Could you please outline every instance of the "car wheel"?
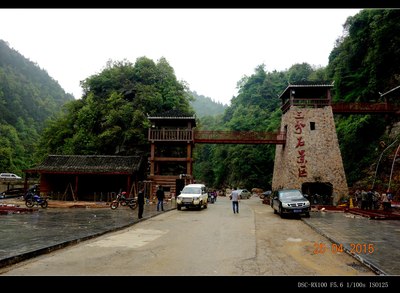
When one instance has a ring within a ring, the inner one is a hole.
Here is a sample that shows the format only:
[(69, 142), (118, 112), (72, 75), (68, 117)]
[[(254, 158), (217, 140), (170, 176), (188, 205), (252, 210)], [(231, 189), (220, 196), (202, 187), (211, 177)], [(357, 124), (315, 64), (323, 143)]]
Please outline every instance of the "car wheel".
[(310, 213), (308, 211), (305, 215), (305, 217), (310, 218)]
[(282, 219), (284, 216), (282, 211), (282, 207), (280, 205), (279, 210), (279, 214)]
[(181, 210), (181, 205), (177, 205), (177, 210)]

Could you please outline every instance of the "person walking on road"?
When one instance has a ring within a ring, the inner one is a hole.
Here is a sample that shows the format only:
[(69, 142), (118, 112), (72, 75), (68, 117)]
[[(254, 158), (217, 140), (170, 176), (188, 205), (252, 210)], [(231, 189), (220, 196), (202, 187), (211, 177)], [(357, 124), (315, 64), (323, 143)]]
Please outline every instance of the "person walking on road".
[(239, 213), (239, 194), (237, 190), (233, 190), (231, 193), (230, 198), (232, 201), (232, 206), (234, 214), (237, 213)]
[(161, 185), (158, 188), (157, 192), (156, 190), (156, 196), (158, 200), (157, 206), (157, 210), (158, 212), (161, 208), (161, 211), (164, 211), (163, 203), (165, 195), (164, 191), (162, 186)]
[(143, 218), (144, 204), (145, 200), (144, 195), (144, 188), (140, 188), (139, 192), (138, 193), (138, 217), (139, 219)]

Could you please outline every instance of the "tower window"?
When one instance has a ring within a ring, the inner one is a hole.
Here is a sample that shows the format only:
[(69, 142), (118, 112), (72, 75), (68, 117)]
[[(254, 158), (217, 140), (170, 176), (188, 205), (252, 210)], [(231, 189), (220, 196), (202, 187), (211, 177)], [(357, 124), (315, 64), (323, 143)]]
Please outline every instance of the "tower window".
[(315, 130), (315, 122), (310, 122), (310, 130)]

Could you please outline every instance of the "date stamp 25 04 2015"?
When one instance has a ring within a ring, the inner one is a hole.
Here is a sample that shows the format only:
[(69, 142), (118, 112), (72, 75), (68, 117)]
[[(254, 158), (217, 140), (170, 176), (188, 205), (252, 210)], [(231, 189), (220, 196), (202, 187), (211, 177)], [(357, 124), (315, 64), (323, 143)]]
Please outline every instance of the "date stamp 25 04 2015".
[[(335, 253), (340, 253), (345, 252), (345, 248), (343, 244), (339, 244), (333, 243), (329, 245), (328, 245), (324, 243), (314, 243), (314, 248), (313, 253), (316, 254), (323, 254), (328, 252)], [(370, 243), (350, 243), (348, 248), (347, 249), (350, 254), (372, 254), (375, 252), (376, 248), (374, 244)]]

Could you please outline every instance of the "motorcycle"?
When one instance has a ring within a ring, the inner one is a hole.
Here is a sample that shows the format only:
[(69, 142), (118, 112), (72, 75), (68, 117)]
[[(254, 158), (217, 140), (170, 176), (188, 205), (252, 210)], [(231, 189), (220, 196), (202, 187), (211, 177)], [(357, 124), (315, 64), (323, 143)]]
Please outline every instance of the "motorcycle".
[(114, 210), (118, 208), (120, 205), (123, 206), (127, 206), (132, 209), (132, 210), (137, 208), (138, 205), (137, 200), (136, 198), (126, 198), (126, 192), (121, 192), (123, 193), (118, 193), (116, 199), (111, 202), (110, 207), (110, 208)]
[(216, 199), (215, 194), (214, 192), (210, 192), (208, 196), (208, 202), (213, 203), (211, 204), (215, 203)]
[(25, 205), (29, 208), (31, 208), (35, 205), (39, 206), (39, 204), (42, 208), (46, 208), (48, 207), (48, 203), (47, 199), (36, 194), (28, 194), (25, 199)]

